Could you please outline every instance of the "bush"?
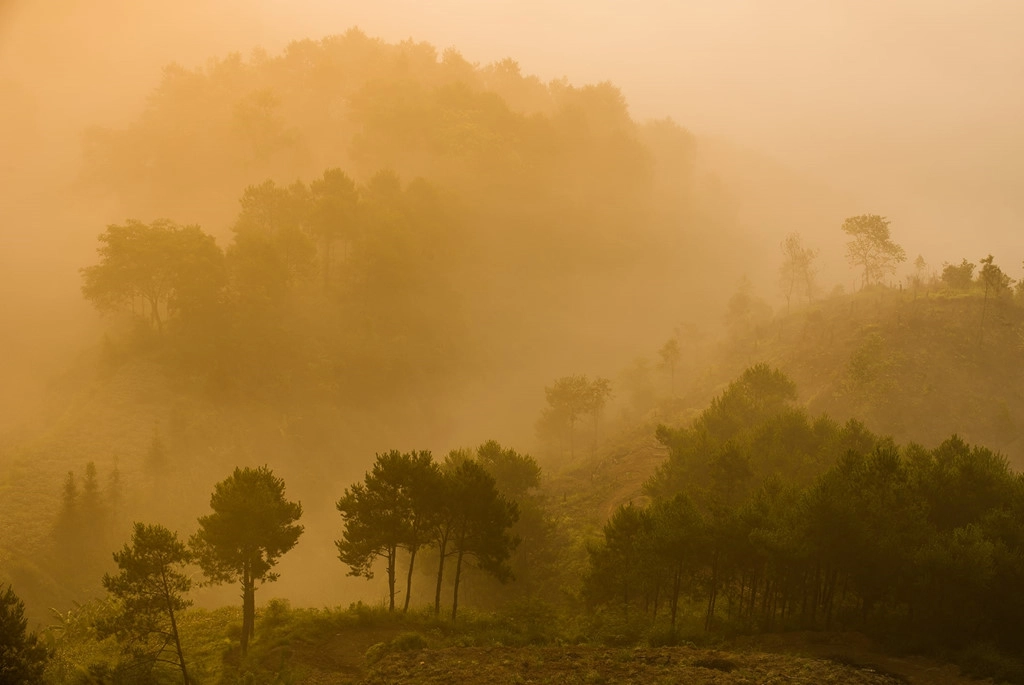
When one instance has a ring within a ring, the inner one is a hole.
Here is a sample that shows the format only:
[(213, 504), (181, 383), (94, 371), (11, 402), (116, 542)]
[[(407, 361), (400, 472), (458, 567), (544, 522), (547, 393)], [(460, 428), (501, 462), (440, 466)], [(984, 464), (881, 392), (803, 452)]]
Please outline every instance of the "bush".
[(366, 651), (364, 656), (367, 663), (372, 665), (381, 660), (389, 651), (388, 644), (382, 642), (371, 645)]
[(288, 622), (291, 612), (291, 607), (289, 601), (285, 599), (271, 599), (262, 610), (260, 618), (260, 625), (261, 629), (271, 629), (282, 626)]
[(422, 635), (416, 632), (406, 632), (400, 634), (393, 639), (390, 644), (392, 651), (415, 651), (427, 648), (427, 641)]

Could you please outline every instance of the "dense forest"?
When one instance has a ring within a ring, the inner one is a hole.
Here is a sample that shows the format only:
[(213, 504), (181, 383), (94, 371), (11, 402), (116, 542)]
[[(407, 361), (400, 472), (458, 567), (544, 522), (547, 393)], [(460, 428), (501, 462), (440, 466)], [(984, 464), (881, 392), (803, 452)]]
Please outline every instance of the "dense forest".
[[(860, 633), (893, 650), (956, 662), (971, 673), (1024, 683), (1016, 648), (1024, 634), (1017, 588), (1024, 573), (1024, 484), (1022, 447), (1024, 290), (991, 256), (927, 264), (885, 216), (836, 211), (825, 228), (767, 215), (759, 233), (746, 222), (740, 190), (721, 180), (698, 138), (670, 120), (636, 122), (616, 86), (542, 82), (509, 60), (481, 66), (423, 43), (389, 44), (353, 30), (337, 37), (292, 43), (282, 54), (231, 55), (196, 71), (169, 65), (138, 119), (88, 131), (77, 192), (104, 199), (111, 217), (96, 226), (96, 255), (80, 265), (81, 297), (102, 316), (102, 332), (51, 386), (44, 408), (0, 441), (0, 673), (11, 682), (81, 683), (356, 682), (421, 649), (533, 646), (687, 647), (773, 632)], [(823, 250), (844, 246), (850, 272), (835, 279)], [(713, 655), (695, 665), (728, 673), (740, 662)]]

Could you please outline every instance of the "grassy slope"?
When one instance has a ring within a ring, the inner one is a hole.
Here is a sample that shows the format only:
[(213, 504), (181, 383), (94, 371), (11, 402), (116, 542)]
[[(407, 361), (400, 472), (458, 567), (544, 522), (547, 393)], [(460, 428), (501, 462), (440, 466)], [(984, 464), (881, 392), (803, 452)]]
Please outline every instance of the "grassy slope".
[[(1003, 452), (1017, 468), (1024, 467), (1024, 426), (1017, 417), (1024, 415), (1024, 308), (1006, 299), (984, 303), (980, 294), (963, 295), (892, 290), (882, 290), (831, 299), (779, 319), (762, 330), (759, 339), (749, 338), (735, 348), (722, 364), (727, 377), (734, 377), (750, 361), (767, 361), (791, 376), (812, 415), (824, 412), (840, 420), (856, 417), (877, 433), (893, 436), (898, 442), (916, 441), (930, 447), (956, 433), (968, 441)], [(984, 334), (980, 329), (983, 307), (987, 308)]]
[[(251, 683), (285, 682), (314, 685), (381, 685), (385, 683), (719, 683), (725, 685), (745, 683), (827, 683), (960, 685), (971, 681), (953, 667), (922, 658), (888, 656), (859, 634), (819, 633), (756, 637), (700, 646), (691, 643), (660, 647), (613, 645), (595, 641), (566, 643), (554, 636), (554, 626), (507, 617), (468, 614), (456, 624), (421, 613), (388, 616), (386, 612), (361, 606), (343, 610), (288, 609), (283, 603), (273, 603), (261, 610), (257, 631), (248, 659), (239, 660), (237, 638), (239, 615), (237, 608), (187, 612), (181, 624), (191, 674), (199, 683), (235, 682), (238, 676)], [(86, 640), (50, 673), (68, 677), (91, 662), (116, 659), (116, 647)], [(166, 669), (167, 682), (173, 682), (174, 669)]]
[(593, 455), (582, 457), (555, 477), (550, 487), (556, 499), (567, 493), (566, 516), (588, 530), (598, 528), (618, 505), (631, 501), (643, 504), (642, 485), (667, 454), (653, 437), (656, 424), (685, 425), (748, 366), (765, 360), (795, 380), (800, 401), (813, 417), (824, 413), (839, 421), (858, 419), (875, 433), (893, 436), (899, 444), (914, 441), (931, 448), (956, 433), (969, 442), (1002, 452), (1016, 469), (1024, 469), (1024, 399), (1024, 307), (1005, 300), (989, 303), (983, 340), (978, 332), (983, 302), (980, 294), (962, 295), (884, 290), (825, 299), (808, 308), (797, 308), (720, 345), (700, 371), (692, 373), (684, 393), (650, 413), (644, 422), (616, 434)]

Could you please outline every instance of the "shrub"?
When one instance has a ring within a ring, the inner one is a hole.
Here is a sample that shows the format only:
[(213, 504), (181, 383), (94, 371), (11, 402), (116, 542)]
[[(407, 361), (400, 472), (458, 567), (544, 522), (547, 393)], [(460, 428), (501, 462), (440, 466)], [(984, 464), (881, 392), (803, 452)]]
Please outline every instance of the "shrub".
[(427, 641), (422, 635), (416, 632), (404, 632), (395, 637), (391, 642), (390, 645), (392, 651), (415, 651), (427, 648)]

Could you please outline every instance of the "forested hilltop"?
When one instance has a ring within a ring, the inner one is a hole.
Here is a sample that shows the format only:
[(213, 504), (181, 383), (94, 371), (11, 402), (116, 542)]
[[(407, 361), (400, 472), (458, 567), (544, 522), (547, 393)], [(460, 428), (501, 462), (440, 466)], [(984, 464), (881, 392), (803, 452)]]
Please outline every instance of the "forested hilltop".
[[(96, 226), (96, 254), (80, 264), (81, 296), (102, 315), (103, 332), (52, 386), (44, 412), (0, 443), (0, 604), (27, 680), (80, 683), (390, 682), (424, 666), (407, 653), (430, 649), (455, 672), (460, 648), (484, 661), (514, 645), (516, 663), (540, 671), (559, 647), (588, 664), (576, 679), (797, 676), (805, 682), (893, 682), (904, 676), (842, 650), (847, 640), (918, 652), (988, 675), (1024, 682), (1014, 650), (1024, 632), (1014, 588), (1024, 569), (1022, 454), (1024, 288), (1000, 268), (1013, 255), (907, 261), (921, 246), (902, 244), (898, 223), (823, 200), (796, 213), (767, 208), (756, 226), (749, 221), (757, 202), (707, 155), (700, 140), (672, 121), (636, 122), (615, 86), (541, 82), (509, 60), (482, 66), (422, 43), (387, 44), (356, 32), (292, 44), (280, 55), (230, 56), (195, 71), (169, 66), (139, 119), (89, 131), (78, 193), (102, 198), (109, 218)], [(809, 662), (705, 650), (725, 639), (806, 630)], [(825, 254), (845, 242), (851, 270), (838, 276)]]

